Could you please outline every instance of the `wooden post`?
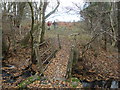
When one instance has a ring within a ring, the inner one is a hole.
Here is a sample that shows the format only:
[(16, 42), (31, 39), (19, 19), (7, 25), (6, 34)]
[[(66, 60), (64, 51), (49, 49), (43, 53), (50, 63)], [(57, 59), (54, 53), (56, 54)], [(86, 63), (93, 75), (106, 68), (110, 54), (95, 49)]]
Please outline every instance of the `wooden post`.
[(68, 63), (67, 69), (66, 78), (70, 78), (71, 76), (72, 69), (73, 59), (73, 55), (74, 55), (73, 51), (73, 47), (72, 46), (71, 50)]
[(66, 78), (70, 78), (72, 75), (71, 76), (72, 73), (72, 69), (74, 64), (75, 66), (78, 61), (78, 56), (79, 56), (77, 48), (76, 37), (74, 37), (74, 43), (73, 41), (74, 45), (72, 45), (70, 54), (67, 68)]
[(13, 44), (14, 50), (16, 50), (15, 43), (16, 45), (15, 34), (15, 30), (13, 28), (12, 17), (13, 19), (12, 15), (9, 15), (10, 21), (10, 29), (12, 34)]
[(59, 34), (56, 36), (58, 37), (58, 41), (59, 49), (61, 49), (60, 38), (59, 39)]
[(73, 50), (74, 54), (73, 59), (74, 64), (76, 64), (78, 61), (79, 53), (77, 48), (76, 35), (74, 37), (74, 43), (73, 41), (74, 45)]

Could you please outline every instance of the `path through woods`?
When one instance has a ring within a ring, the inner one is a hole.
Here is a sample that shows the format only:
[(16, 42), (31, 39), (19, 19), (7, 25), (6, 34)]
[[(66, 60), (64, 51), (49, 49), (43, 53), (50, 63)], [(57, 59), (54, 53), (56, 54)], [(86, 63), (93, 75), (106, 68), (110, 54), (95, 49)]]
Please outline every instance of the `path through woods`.
[[(34, 88), (32, 87), (39, 88), (60, 88), (58, 87), (63, 88), (63, 87), (66, 88), (72, 88), (71, 82), (66, 81), (65, 79), (67, 68), (69, 58), (71, 47), (72, 41), (64, 37), (65, 38), (61, 37), (60, 40), (61, 45), (61, 49), (56, 53), (56, 57), (54, 59), (53, 57), (51, 62), (45, 71), (44, 74), (45, 77), (41, 77), (41, 79), (40, 80), (36, 80), (30, 84), (27, 85), (28, 88)], [(20, 76), (21, 77), (18, 77), (14, 83), (6, 83), (2, 84), (6, 86), (4, 87), (10, 87), (8, 86), (12, 87), (17, 88), (17, 84), (25, 80), (26, 79), (22, 77), (24, 76)], [(60, 47), (58, 45), (58, 40), (57, 38), (52, 41), (56, 42), (53, 44), (55, 44), (55, 48), (56, 48)], [(13, 59), (15, 56), (13, 58), (9, 58), (11, 59), (7, 61), (9, 61), (16, 60), (15, 62), (17, 62), (17, 60), (19, 61), (21, 61), (17, 59)], [(82, 87), (82, 84), (80, 83), (77, 84), (79, 85), (75, 88), (79, 88)], [(19, 72), (20, 73), (16, 73), (17, 75), (14, 76), (19, 76), (21, 74), (20, 69)], [(26, 73), (30, 73), (28, 72), (30, 71), (26, 72)], [(25, 49), (24, 51), (26, 51)], [(26, 55), (25, 53), (24, 55)], [(19, 68), (19, 66), (17, 67)], [(11, 63), (12, 65), (12, 62)]]
[(60, 80), (65, 79), (66, 71), (69, 58), (70, 49), (71, 45), (71, 42), (68, 40), (64, 38), (62, 38), (61, 40), (60, 38), (61, 48), (62, 46), (61, 50), (56, 53), (56, 57), (55, 58), (54, 57), (52, 61), (44, 73), (46, 77), (48, 77), (49, 79), (53, 79), (57, 80), (55, 79)]
[[(61, 45), (61, 49), (56, 53), (56, 57), (52, 59), (52, 61), (47, 68), (44, 73), (44, 74), (47, 79), (47, 80), (36, 81), (31, 84), (28, 85), (29, 88), (33, 87), (46, 88), (64, 88), (62, 87), (67, 88), (71, 88), (73, 87), (71, 83), (72, 82), (67, 82), (65, 79), (67, 68), (69, 57), (72, 43), (71, 42), (73, 41), (66, 39), (68, 38), (63, 37), (65, 38), (61, 37), (60, 40)], [(78, 84), (76, 88), (81, 88), (82, 86), (83, 85), (79, 82), (76, 83)], [(58, 47), (57, 39), (55, 39), (55, 46)]]

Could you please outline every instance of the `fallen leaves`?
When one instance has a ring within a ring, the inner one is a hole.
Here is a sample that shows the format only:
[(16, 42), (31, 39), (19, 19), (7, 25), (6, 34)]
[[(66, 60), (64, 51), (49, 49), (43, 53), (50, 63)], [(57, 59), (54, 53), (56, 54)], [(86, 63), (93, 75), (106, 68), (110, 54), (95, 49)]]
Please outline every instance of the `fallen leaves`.
[(61, 41), (62, 45), (67, 44), (58, 52), (57, 52), (56, 56), (52, 61), (50, 65), (49, 65), (47, 69), (44, 73), (47, 77), (52, 78), (60, 78), (65, 77), (66, 73), (67, 65), (68, 61), (69, 57), (68, 59), (70, 47), (67, 46), (70, 46), (70, 43), (63, 41)]
[[(72, 86), (73, 82), (70, 82), (58, 80), (50, 80), (50, 83), (47, 79), (46, 81), (36, 81), (31, 84), (30, 84), (26, 87), (31, 88), (35, 87), (40, 88), (73, 88), (73, 84)], [(77, 86), (74, 88), (82, 88), (82, 87), (81, 83), (77, 83)]]
[[(27, 86), (30, 88), (34, 87), (41, 88), (64, 88), (62, 87), (67, 88), (73, 88), (73, 86), (71, 86), (71, 82), (66, 82), (65, 80), (67, 65), (69, 58), (70, 44), (71, 43), (67, 41), (63, 41), (66, 39), (62, 39), (64, 40), (61, 40), (62, 46), (64, 46), (60, 51), (56, 53), (56, 57), (52, 59), (52, 61), (49, 65), (45, 72), (44, 71), (44, 75), (49, 79), (47, 80), (41, 81), (43, 80), (33, 82), (33, 83)], [(76, 88), (81, 88), (82, 86), (79, 82)]]
[[(99, 49), (99, 54), (95, 59), (94, 56), (95, 58), (94, 54), (95, 52), (90, 49), (86, 52), (85, 57), (84, 59), (83, 57), (83, 61), (79, 61), (78, 64), (78, 66), (75, 66), (79, 68), (78, 71), (81, 72), (79, 75), (79, 73), (76, 73), (75, 76), (76, 76), (83, 80), (83, 78), (88, 80), (86, 81), (93, 81), (89, 79), (91, 78), (87, 78), (86, 76), (90, 77), (88, 76), (90, 75), (86, 72), (90, 72), (92, 76), (93, 78), (93, 80), (106, 80), (110, 78), (114, 78), (115, 80), (119, 76), (118, 71), (119, 73), (118, 65), (119, 67), (118, 63), (118, 59), (115, 57), (113, 56), (117, 56), (117, 53), (111, 52), (107, 52), (101, 49), (100, 51)], [(86, 68), (88, 70), (86, 71), (82, 69)], [(79, 47), (80, 53), (81, 51), (81, 47)], [(84, 76), (80, 76), (82, 73), (83, 73), (83, 75)], [(84, 68), (82, 68), (83, 65)], [(82, 70), (84, 71), (82, 72), (81, 70)], [(87, 74), (84, 74), (85, 72)], [(93, 75), (92, 74), (93, 73), (94, 73)], [(76, 74), (77, 74), (78, 74), (77, 76)], [(81, 56), (81, 53), (80, 54)], [(95, 74), (95, 77), (94, 75)]]

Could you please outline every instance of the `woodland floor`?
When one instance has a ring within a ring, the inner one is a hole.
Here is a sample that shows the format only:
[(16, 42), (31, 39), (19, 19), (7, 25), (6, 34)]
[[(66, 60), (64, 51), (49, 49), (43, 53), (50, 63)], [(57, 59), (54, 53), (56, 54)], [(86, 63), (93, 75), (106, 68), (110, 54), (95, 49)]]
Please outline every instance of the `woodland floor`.
[[(84, 59), (79, 59), (77, 66), (74, 66), (73, 72), (73, 76), (76, 77), (77, 77), (81, 80), (93, 81), (96, 80), (107, 80), (110, 78), (111, 78), (119, 80), (119, 72), (120, 74), (118, 67), (118, 58), (116, 58), (117, 54), (115, 53), (109, 53), (101, 49), (98, 56), (97, 57), (94, 55), (95, 53), (94, 51), (90, 50), (87, 51)], [(61, 41), (62, 49), (56, 53), (56, 57), (52, 59), (52, 61), (44, 73), (45, 77), (49, 78), (46, 80), (36, 81), (29, 85), (28, 86), (29, 88), (34, 87), (41, 88), (48, 88), (57, 87), (55, 88), (62, 87), (67, 87), (65, 88), (71, 87), (70, 82), (63, 81), (65, 80), (65, 79), (67, 64), (69, 59), (71, 44), (72, 41), (69, 40), (65, 38), (61, 38), (60, 41)], [(24, 80), (28, 77), (32, 75), (31, 74), (27, 76), (24, 75), (24, 73), (30, 73), (30, 70), (25, 71), (25, 68), (29, 66), (31, 64), (30, 57), (30, 47), (24, 48), (20, 48), (18, 45), (17, 49), (18, 50), (14, 52), (12, 51), (10, 52), (8, 57), (6, 61), (5, 59), (3, 62), (4, 66), (2, 69), (4, 73), (5, 72), (12, 75), (9, 77), (8, 75), (8, 77), (4, 75), (6, 77), (3, 77), (2, 86), (5, 87), (13, 87), (15, 88), (18, 84), (19, 83)], [(6, 63), (8, 65), (13, 65), (13, 67), (5, 67)], [(79, 46), (80, 56), (81, 54), (81, 46)], [(82, 87), (81, 82), (77, 88)], [(44, 52), (44, 49), (47, 47), (44, 47), (43, 50)], [(14, 80), (10, 82), (9, 80), (13, 80), (12, 79)], [(50, 53), (49, 51), (48, 55)], [(46, 57), (45, 55), (44, 59)], [(34, 66), (36, 65), (31, 65)], [(15, 78), (15, 83), (14, 81)], [(48, 46), (49, 48), (49, 45)]]
[[(63, 38), (60, 40), (61, 44), (61, 48), (62, 46), (61, 50), (56, 53), (56, 57), (52, 59), (52, 61), (49, 65), (45, 72), (44, 73), (45, 77), (49, 78), (47, 79), (49, 80), (41, 82), (40, 84), (40, 81), (36, 81), (33, 83), (27, 86), (30, 87), (37, 87), (42, 88), (40, 87), (45, 88), (70, 88), (72, 87), (70, 83), (71, 82), (66, 82), (65, 79), (66, 81), (65, 77), (66, 75), (67, 65), (69, 58), (69, 54), (71, 45), (71, 41), (69, 40), (65, 40), (67, 39)], [(79, 83), (79, 85), (75, 88), (80, 88), (82, 87), (81, 83)], [(45, 83), (46, 82), (46, 84), (43, 84), (43, 82)]]
[(48, 67), (46, 71), (44, 72), (45, 76), (46, 76), (51, 79), (58, 78), (65, 78), (67, 66), (68, 61), (69, 57), (70, 47), (71, 46), (70, 43), (71, 45), (70, 41), (68, 41), (63, 39), (60, 41), (62, 46), (61, 45), (62, 49), (58, 52), (56, 53), (56, 57), (54, 58), (53, 59), (51, 63)]
[[(91, 49), (87, 51), (84, 58), (78, 62), (78, 64), (79, 68), (80, 66), (79, 71), (81, 70), (82, 73), (82, 71), (84, 72), (83, 75), (82, 79), (86, 79), (88, 81), (102, 80), (106, 80), (110, 79), (119, 80), (120, 82), (120, 78), (119, 74), (120, 76), (119, 72), (120, 74), (119, 65), (118, 54), (113, 52), (112, 53), (108, 52), (104, 51), (106, 50), (100, 49), (99, 51), (96, 56), (96, 53), (92, 50)], [(81, 51), (80, 52), (81, 54)], [(81, 75), (80, 76), (81, 78)]]

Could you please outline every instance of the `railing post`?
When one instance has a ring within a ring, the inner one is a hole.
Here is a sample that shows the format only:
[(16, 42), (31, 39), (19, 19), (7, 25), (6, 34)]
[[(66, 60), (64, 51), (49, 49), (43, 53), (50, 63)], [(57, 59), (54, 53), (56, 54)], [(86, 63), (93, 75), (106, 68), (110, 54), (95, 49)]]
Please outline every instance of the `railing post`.
[(74, 55), (74, 63), (75, 65), (78, 61), (79, 53), (77, 47), (76, 34), (74, 37), (74, 43), (73, 41), (74, 45), (74, 49), (73, 47)]
[(75, 65), (78, 61), (79, 54), (78, 53), (76, 40), (76, 36), (74, 36), (73, 43), (72, 47), (71, 48), (69, 59), (67, 69), (66, 78), (70, 78), (72, 75), (71, 76), (72, 72), (73, 65)]
[[(52, 44), (51, 48), (52, 46), (51, 50), (52, 48), (52, 53), (57, 49), (54, 47), (54, 43), (55, 43), (52, 39), (51, 41), (51, 46)], [(56, 57), (54, 53), (53, 55), (54, 59)]]
[(73, 46), (72, 45), (71, 50), (68, 63), (67, 68), (66, 78), (70, 78), (71, 76), (72, 70), (73, 60), (74, 54), (73, 50)]
[(61, 49), (60, 38), (59, 39), (59, 34), (57, 35), (58, 41), (59, 49)]

